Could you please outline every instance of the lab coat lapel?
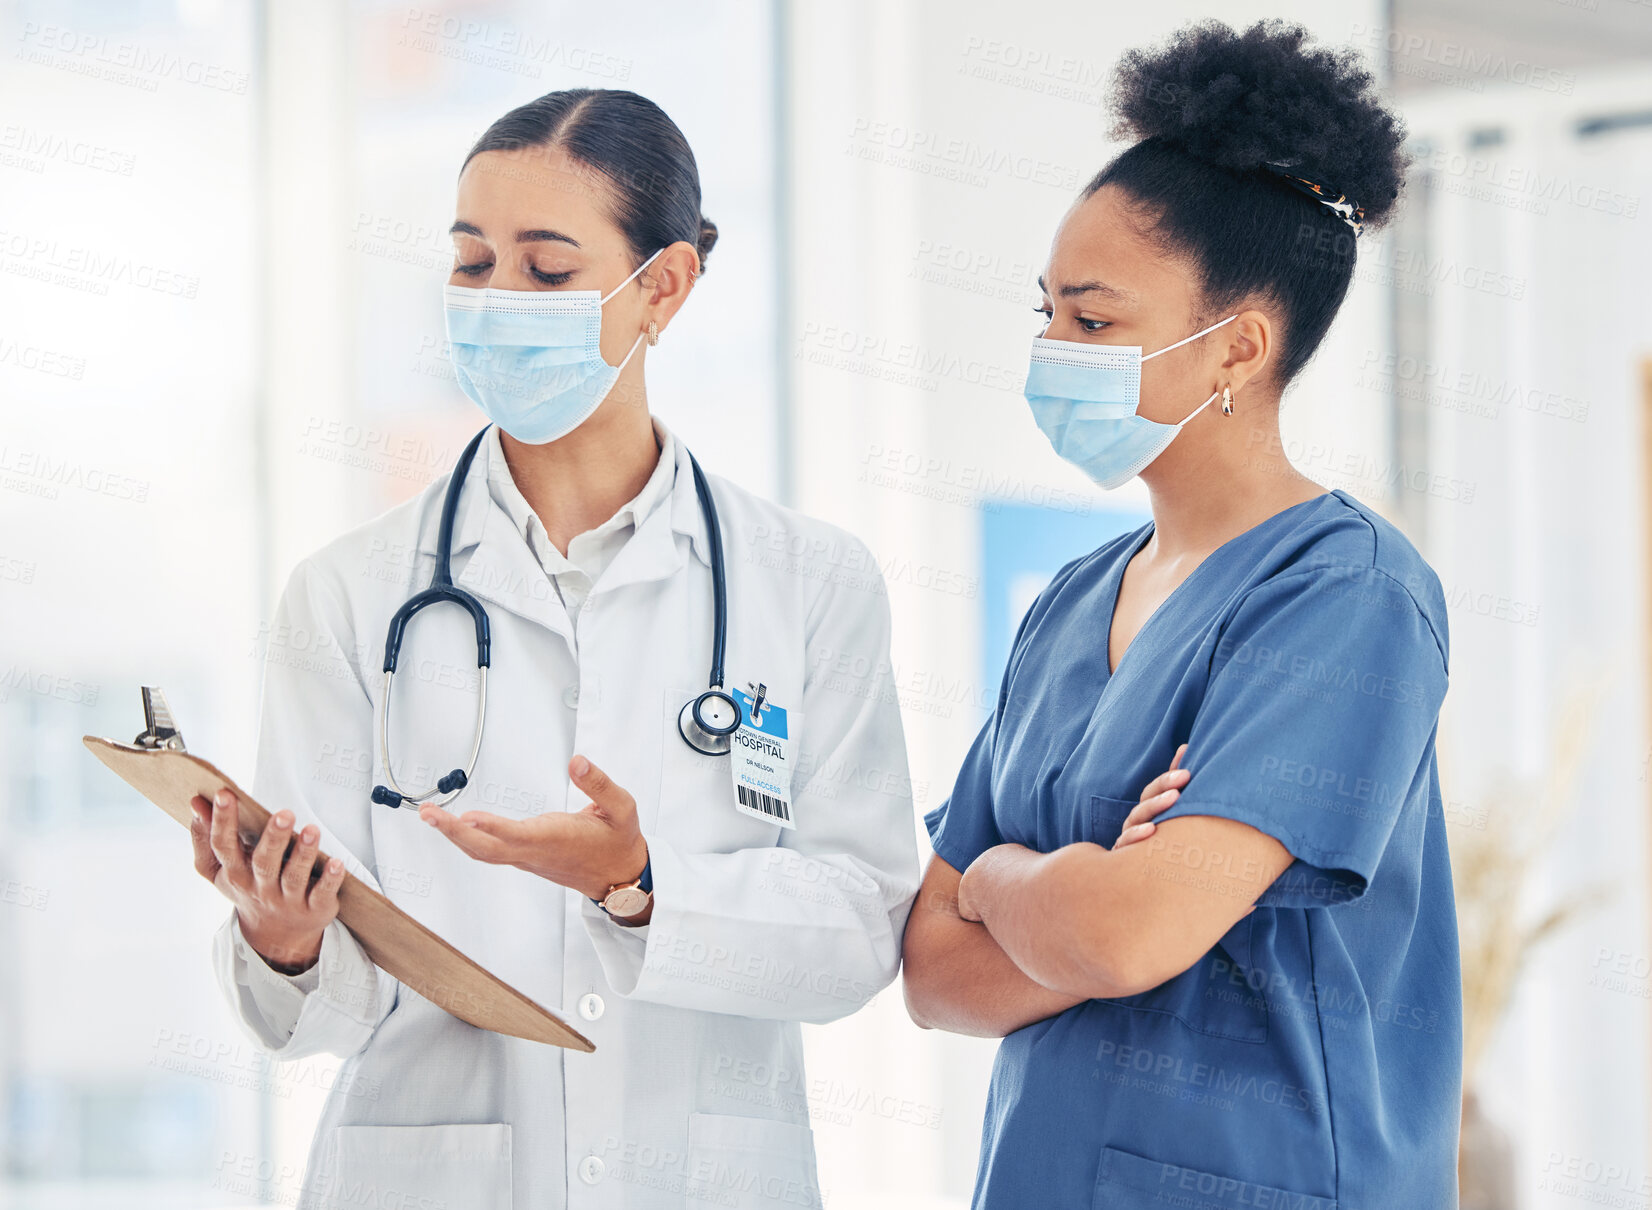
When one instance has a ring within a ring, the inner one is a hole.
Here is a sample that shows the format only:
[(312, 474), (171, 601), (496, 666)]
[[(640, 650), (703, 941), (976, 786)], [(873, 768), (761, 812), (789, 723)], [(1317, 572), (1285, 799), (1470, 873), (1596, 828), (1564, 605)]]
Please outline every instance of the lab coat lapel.
[(556, 632), (572, 643), (572, 628), (559, 593), (506, 513), (486, 495), (485, 485), (481, 485), (487, 506), (483, 513), (480, 540), (461, 570), (455, 576), (455, 582), (485, 601), (493, 602), (528, 620)]
[[(461, 493), (452, 546), (453, 582), (486, 603), (492, 603), (563, 636), (572, 646), (572, 629), (557, 590), (503, 509), (493, 500), (486, 483), (486, 458), (479, 456), (474, 460)], [(434, 558), (439, 540), (439, 522), (444, 485), (432, 489), (432, 500), (421, 535), (420, 550)]]
[(691, 545), (703, 562), (710, 563), (705, 546), (705, 529), (686, 448), (679, 438), (674, 443), (677, 458), (672, 488), (667, 498), (647, 516), (616, 555), (593, 589), (593, 595), (628, 585), (668, 578), (682, 568)]

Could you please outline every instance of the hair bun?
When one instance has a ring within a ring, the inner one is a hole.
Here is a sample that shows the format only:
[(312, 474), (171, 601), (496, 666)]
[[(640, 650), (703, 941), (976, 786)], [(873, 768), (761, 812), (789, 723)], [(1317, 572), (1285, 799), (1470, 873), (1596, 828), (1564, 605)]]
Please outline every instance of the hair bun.
[(717, 241), (719, 232), (717, 226), (702, 215), (700, 221), (697, 243), (701, 271), (704, 272), (706, 259)]
[(1381, 103), (1371, 74), (1355, 50), (1304, 46), (1309, 36), (1302, 26), (1268, 18), (1239, 33), (1213, 19), (1179, 29), (1165, 45), (1123, 54), (1111, 89), (1119, 136), (1139, 140), (1156, 139), (1184, 150), (1187, 154), (1235, 172), (1279, 169), (1313, 181), (1363, 207), (1367, 225), (1381, 225), (1398, 198), (1406, 167), (1403, 124)]

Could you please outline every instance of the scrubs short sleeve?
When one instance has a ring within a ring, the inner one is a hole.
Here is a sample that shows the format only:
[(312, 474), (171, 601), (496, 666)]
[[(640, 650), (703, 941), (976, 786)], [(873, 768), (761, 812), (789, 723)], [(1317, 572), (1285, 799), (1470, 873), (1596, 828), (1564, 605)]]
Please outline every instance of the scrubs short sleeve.
[(987, 721), (973, 743), (947, 800), (924, 817), (935, 853), (961, 874), (982, 852), (1004, 842), (996, 823), (993, 806), (992, 779), (993, 750), (998, 718), (997, 712)]
[(1048, 602), (1082, 560), (1075, 560), (1062, 568), (1028, 609), (1019, 623), (994, 711), (972, 743), (948, 799), (923, 818), (935, 853), (961, 874), (981, 853), (1006, 841), (997, 824), (992, 788), (996, 737), (1019, 662), (1025, 636), (1048, 607)]
[(1430, 777), (1428, 756), (1447, 681), (1445, 643), (1402, 584), (1376, 569), (1323, 567), (1266, 580), (1243, 596), (1215, 645), (1208, 686), (1189, 735), (1185, 766), (1193, 773), (1179, 800), (1160, 820), (1189, 815), (1220, 816), (1248, 824), (1280, 841), (1296, 860), (1257, 902), (1266, 907), (1328, 907), (1361, 897), (1383, 854), (1404, 805)]

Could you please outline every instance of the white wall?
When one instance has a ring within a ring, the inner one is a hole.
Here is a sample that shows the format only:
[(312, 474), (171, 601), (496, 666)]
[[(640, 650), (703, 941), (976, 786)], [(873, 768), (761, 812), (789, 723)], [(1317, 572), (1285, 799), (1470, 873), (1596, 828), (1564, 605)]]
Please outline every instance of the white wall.
[[(1611, 896), (1535, 951), (1505, 1028), (1480, 1074), (1489, 1112), (1518, 1142), (1518, 1187), (1528, 1207), (1554, 1208), (1643, 1194), (1652, 1164), (1652, 1107), (1648, 1103), (1648, 824), (1646, 676), (1646, 402), (1641, 367), (1652, 352), (1652, 314), (1640, 299), (1652, 272), (1647, 206), (1652, 197), (1652, 134), (1646, 127), (1580, 140), (1578, 119), (1652, 110), (1652, 70), (1626, 70), (1583, 77), (1564, 94), (1510, 87), (1486, 95), (1447, 89), (1412, 108), (1413, 129), (1436, 146), (1438, 190), (1429, 236), (1442, 259), (1413, 275), (1434, 282), (1436, 371), (1408, 375), (1426, 396), (1432, 427), (1428, 459), (1472, 488), (1472, 501), (1428, 500), (1429, 551), (1451, 598), (1453, 683), (1442, 725), (1442, 777), (1465, 817), (1490, 804), (1485, 826), (1520, 838), (1538, 801), (1560, 802), (1564, 824), (1542, 851), (1522, 912), (1532, 918), (1579, 891), (1603, 890)], [(1549, 784), (1556, 735), (1580, 700), (1591, 713), (1576, 755), (1576, 781)], [(1504, 129), (1499, 145), (1471, 147), (1474, 130)], [(1516, 779), (1535, 779), (1537, 794), (1518, 799)]]

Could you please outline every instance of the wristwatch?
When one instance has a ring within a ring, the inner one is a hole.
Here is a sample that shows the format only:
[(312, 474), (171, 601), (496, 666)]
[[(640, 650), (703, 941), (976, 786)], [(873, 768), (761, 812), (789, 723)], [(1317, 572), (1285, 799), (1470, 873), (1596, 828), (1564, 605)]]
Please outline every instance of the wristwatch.
[(648, 859), (639, 877), (633, 881), (617, 884), (610, 888), (604, 898), (593, 902), (618, 922), (623, 924), (629, 923), (648, 909), (652, 899), (651, 859)]

